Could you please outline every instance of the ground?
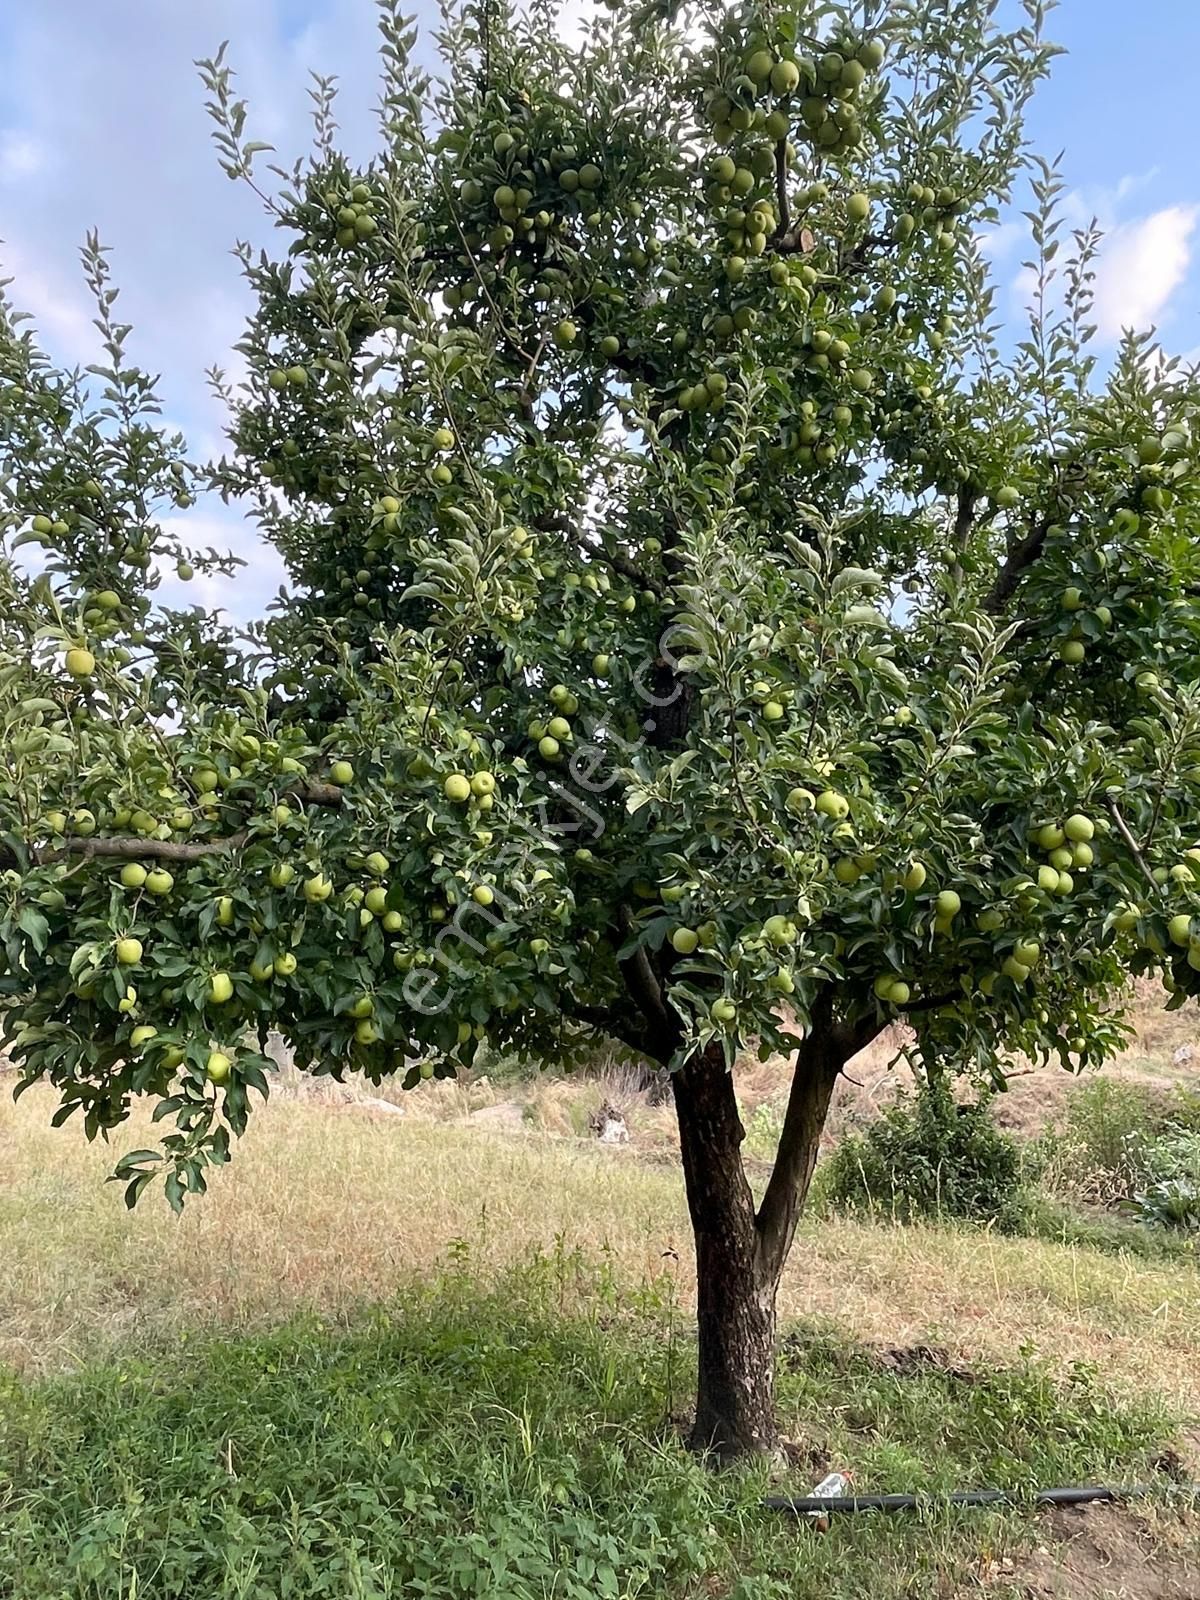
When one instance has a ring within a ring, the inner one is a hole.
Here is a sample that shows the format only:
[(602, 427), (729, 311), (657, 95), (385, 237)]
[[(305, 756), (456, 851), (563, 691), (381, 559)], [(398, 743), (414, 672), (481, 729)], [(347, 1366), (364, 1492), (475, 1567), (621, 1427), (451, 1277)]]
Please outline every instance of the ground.
[[(129, 1600), (156, 1600), (199, 1593), (248, 1600), (326, 1593), (301, 1576), (230, 1577), (233, 1502), (247, 1552), (264, 1548), (263, 1507), (311, 1494), (332, 1529), (359, 1516), (349, 1490), (392, 1502), (379, 1465), (393, 1452), (361, 1442), (400, 1340), (433, 1388), (403, 1389), (386, 1436), (408, 1427), (405, 1458), (435, 1475), (460, 1410), (468, 1425), (454, 1471), (496, 1507), (505, 1542), (527, 1512), (534, 1463), (552, 1500), (574, 1463), (599, 1475), (569, 1497), (621, 1531), (611, 1590), (583, 1576), (580, 1594), (767, 1597), (1066, 1596), (1069, 1600), (1200, 1596), (1200, 1527), (1165, 1503), (1076, 1514), (859, 1519), (821, 1536), (808, 1527), (784, 1529), (753, 1510), (766, 1480), (717, 1489), (685, 1467), (676, 1432), (685, 1412), (693, 1279), (682, 1187), (656, 1111), (614, 1069), (603, 1084), (483, 1085), (409, 1097), (400, 1116), (361, 1091), (281, 1094), (262, 1112), (207, 1198), (176, 1219), (153, 1197), (128, 1216), (108, 1175), (117, 1150), (153, 1141), (141, 1117), (111, 1146), (85, 1144), (78, 1128), (50, 1129), (47, 1091), (0, 1103), (0, 1549), (0, 1592), (17, 1600)], [(803, 1226), (781, 1292), (781, 1414), (790, 1442), (788, 1468), (772, 1480), (802, 1494), (829, 1468), (850, 1467), (861, 1491), (1079, 1481), (1200, 1476), (1200, 1271), (1192, 1264), (946, 1226), (904, 1227), (827, 1217)], [(549, 1518), (530, 1531), (525, 1576), (487, 1592), (512, 1599), (572, 1592), (528, 1575), (541, 1561), (552, 1576), (584, 1535)], [(1187, 1078), (1174, 1058), (1191, 1026), (1154, 1017), (1120, 1070), (1136, 1077)], [(357, 1595), (471, 1593), (396, 1577), (424, 1546), (410, 1527), (403, 1550), (364, 1545), (394, 1577), (328, 1592)], [(676, 1526), (659, 1555), (632, 1556), (628, 1485), (645, 1479), (642, 1517)], [(598, 1098), (624, 1093), (632, 1144), (601, 1147), (586, 1129)], [(1054, 1111), (1059, 1078), (1016, 1081), (1011, 1101), (1025, 1130)], [(843, 1123), (894, 1077), (880, 1048), (856, 1066)], [(179, 1531), (212, 1515), (214, 1491), (224, 1494), (221, 1568)], [(301, 1430), (315, 1442), (292, 1461), (295, 1427), (280, 1420), (346, 1371)], [(780, 1090), (777, 1067), (743, 1075), (748, 1120)], [(588, 1468), (590, 1444), (615, 1429), (624, 1457)], [(427, 1549), (454, 1547), (455, 1525), (429, 1522)], [(524, 1346), (544, 1353), (517, 1374), (504, 1353)], [(138, 1526), (112, 1534), (110, 1496)], [(193, 1575), (169, 1587), (167, 1549)], [(198, 1470), (237, 1491), (193, 1488)], [(81, 1545), (103, 1506), (106, 1535)], [(186, 1441), (196, 1435), (203, 1468), (187, 1464)]]

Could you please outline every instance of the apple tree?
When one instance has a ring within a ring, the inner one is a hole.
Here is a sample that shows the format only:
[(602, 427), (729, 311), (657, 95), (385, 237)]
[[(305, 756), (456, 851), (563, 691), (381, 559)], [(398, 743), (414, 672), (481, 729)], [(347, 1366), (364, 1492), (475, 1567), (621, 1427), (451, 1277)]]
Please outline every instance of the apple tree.
[[(0, 1005), (19, 1090), (43, 1081), (94, 1138), (148, 1097), (164, 1136), (118, 1163), (130, 1204), (158, 1176), (175, 1207), (222, 1161), (268, 1083), (265, 1037), (278, 1031), (306, 1071), (419, 1081), (468, 1069), (482, 1045), (560, 1063), (605, 1036), (670, 1071), (698, 1263), (699, 1377), (694, 1443), (727, 1457), (772, 1443), (774, 1307), (836, 1080), (848, 1059), (897, 1021), (917, 1067), (1002, 1080), (1010, 1051), (1082, 1068), (1116, 1049), (1129, 974), (1160, 972), (1177, 1003), (1200, 991), (1200, 499), (1193, 380), (1132, 334), (1104, 373), (1089, 352), (1094, 231), (1064, 236), (1056, 171), (1028, 160), (1021, 114), (1052, 58), (1037, 0), (1006, 30), (990, 0), (797, 0), (767, 8), (612, 7), (564, 44), (544, 0), (521, 12), (495, 0), (450, 9), (438, 38), (444, 79), (419, 66), (412, 24), (384, 0), (378, 157), (354, 167), (338, 152), (332, 83), (318, 79), (313, 153), (290, 168), (267, 164), (222, 53), (201, 65), (223, 167), (263, 195), (280, 247), (238, 250), (257, 308), (239, 345), (240, 376), (211, 375), (230, 408), (226, 455), (201, 466), (159, 417), (154, 379), (135, 362), (99, 240), (84, 248), (104, 357), (84, 372), (60, 371), (11, 305), (0, 320), (0, 854)], [(175, 612), (157, 603), (162, 572), (230, 574), (229, 557), (188, 547), (188, 506), (213, 492), (246, 510), (287, 566), (288, 590), (244, 636), (202, 607)], [(760, 1194), (747, 1181), (736, 1093), (738, 1053), (756, 1049), (795, 1061), (777, 1161)], [(1027, 333), (1009, 338), (981, 238), (1028, 179), (1033, 309)]]

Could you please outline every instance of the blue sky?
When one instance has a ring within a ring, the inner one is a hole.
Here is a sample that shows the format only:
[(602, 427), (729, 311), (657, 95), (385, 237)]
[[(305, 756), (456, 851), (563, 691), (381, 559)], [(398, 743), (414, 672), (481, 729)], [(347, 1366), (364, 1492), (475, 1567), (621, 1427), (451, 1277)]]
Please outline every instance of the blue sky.
[[(248, 304), (230, 247), (235, 238), (270, 239), (256, 200), (217, 170), (193, 62), (229, 37), (240, 89), (250, 101), (253, 135), (274, 141), (288, 163), (308, 146), (307, 70), (337, 73), (343, 85), (339, 116), (349, 152), (370, 153), (375, 86), (375, 4), (362, 0), (0, 0), (0, 263), (14, 302), (32, 312), (50, 354), (67, 364), (95, 359), (96, 339), (77, 266), (77, 249), (87, 226), (96, 226), (111, 250), (122, 315), (134, 324), (133, 357), (161, 374), (166, 415), (186, 431), (198, 456), (220, 451), (221, 413), (207, 393), (202, 372), (215, 361), (237, 370), (229, 349), (240, 330)], [(1111, 347), (1123, 325), (1158, 326), (1169, 352), (1200, 353), (1200, 171), (1191, 159), (1195, 119), (1188, 87), (1191, 62), (1200, 57), (1200, 0), (1144, 0), (1134, 11), (1115, 0), (1062, 0), (1049, 31), (1069, 49), (1034, 108), (1029, 129), (1039, 150), (1063, 156), (1071, 216), (1080, 223), (1097, 214), (1107, 231), (1096, 300), (1102, 344)], [(280, 568), (233, 513), (217, 506), (190, 520), (195, 544), (233, 545), (251, 564), (236, 585), (165, 586), (171, 603), (218, 600), (242, 617), (257, 613), (279, 584)], [(1024, 241), (1014, 229), (1001, 232), (993, 251), (1010, 313), (1018, 313)], [(433, 18), (428, 0), (416, 0), (418, 13)]]

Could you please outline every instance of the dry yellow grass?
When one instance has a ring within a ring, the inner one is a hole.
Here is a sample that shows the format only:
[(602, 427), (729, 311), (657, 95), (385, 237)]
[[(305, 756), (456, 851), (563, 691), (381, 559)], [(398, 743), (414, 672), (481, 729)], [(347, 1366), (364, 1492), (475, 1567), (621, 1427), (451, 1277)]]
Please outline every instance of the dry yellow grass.
[[(339, 1320), (364, 1302), (391, 1299), (412, 1277), (443, 1263), (455, 1239), (468, 1242), (472, 1270), (486, 1274), (541, 1246), (605, 1252), (626, 1282), (675, 1271), (684, 1304), (692, 1295), (690, 1243), (679, 1174), (673, 1165), (640, 1161), (636, 1154), (532, 1133), (505, 1133), (412, 1118), (373, 1118), (356, 1109), (284, 1099), (258, 1114), (230, 1169), (214, 1174), (210, 1195), (176, 1220), (153, 1192), (129, 1216), (117, 1185), (103, 1183), (119, 1149), (153, 1141), (150, 1128), (136, 1120), (116, 1147), (87, 1146), (78, 1127), (50, 1130), (51, 1095), (34, 1090), (17, 1105), (0, 1099), (0, 1258), (5, 1266), (0, 1298), (0, 1361), (27, 1372), (61, 1370), (105, 1351), (217, 1323), (231, 1333), (305, 1307)], [(839, 1221), (812, 1225), (798, 1239), (782, 1292), (783, 1316), (826, 1315), (855, 1336), (897, 1343), (937, 1340), (970, 1360), (1008, 1354), (1028, 1342), (1058, 1362), (1094, 1361), (1115, 1391), (1159, 1390), (1191, 1414), (1200, 1414), (1200, 1273), (1188, 1268), (946, 1228), (894, 1228)]]

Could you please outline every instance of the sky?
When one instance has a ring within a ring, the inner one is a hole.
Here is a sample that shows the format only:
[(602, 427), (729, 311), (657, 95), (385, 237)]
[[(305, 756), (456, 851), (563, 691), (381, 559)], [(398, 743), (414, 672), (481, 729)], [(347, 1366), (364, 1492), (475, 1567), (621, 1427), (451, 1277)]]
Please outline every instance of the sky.
[[(216, 164), (194, 62), (228, 40), (239, 91), (251, 102), (247, 136), (274, 142), (286, 166), (309, 148), (308, 69), (339, 76), (342, 148), (363, 161), (371, 154), (376, 86), (374, 0), (0, 0), (0, 277), (12, 277), (9, 298), (33, 315), (44, 348), (66, 367), (97, 359), (97, 338), (76, 258), (85, 230), (96, 227), (110, 252), (121, 317), (134, 325), (130, 358), (160, 374), (164, 412), (189, 438), (193, 459), (221, 451), (222, 409), (209, 394), (203, 372), (215, 363), (237, 372), (231, 347), (243, 327), (250, 303), (230, 248), (238, 238), (266, 245), (273, 235), (253, 194), (227, 179)], [(1068, 218), (1079, 225), (1096, 216), (1106, 230), (1097, 286), (1098, 352), (1112, 349), (1124, 326), (1157, 327), (1169, 353), (1200, 356), (1200, 170), (1190, 157), (1195, 124), (1188, 75), (1200, 52), (1199, 0), (1143, 0), (1133, 15), (1124, 0), (1062, 0), (1048, 31), (1068, 49), (1033, 108), (1028, 128), (1034, 146), (1051, 157), (1062, 151)], [(282, 568), (234, 510), (206, 501), (181, 526), (192, 544), (232, 548), (248, 562), (236, 583), (201, 579), (186, 587), (171, 579), (160, 592), (167, 604), (219, 603), (238, 621), (260, 614), (282, 580)], [(1016, 227), (1002, 228), (990, 247), (1011, 314), (1020, 312), (1025, 241)], [(428, 0), (414, 0), (419, 22), (431, 27), (436, 12)]]

